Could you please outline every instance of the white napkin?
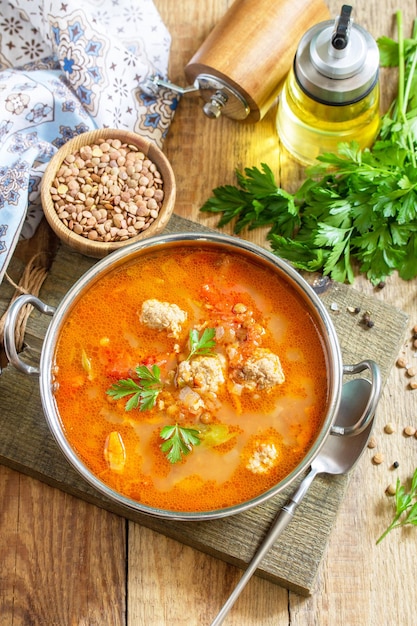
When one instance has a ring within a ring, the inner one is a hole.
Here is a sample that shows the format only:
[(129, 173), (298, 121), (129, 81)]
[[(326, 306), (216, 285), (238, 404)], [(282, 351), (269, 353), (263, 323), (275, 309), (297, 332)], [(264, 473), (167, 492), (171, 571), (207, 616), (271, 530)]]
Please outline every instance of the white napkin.
[(64, 0), (0, 0), (0, 284), (19, 237), (31, 238), (42, 216), (40, 201), (40, 182), (47, 163), (60, 146), (77, 134), (96, 128), (109, 127), (126, 129), (148, 137), (161, 148), (178, 102), (178, 97), (169, 90), (161, 90), (156, 97), (145, 94), (140, 87), (145, 78), (155, 74), (167, 77), (171, 38), (151, 0)]

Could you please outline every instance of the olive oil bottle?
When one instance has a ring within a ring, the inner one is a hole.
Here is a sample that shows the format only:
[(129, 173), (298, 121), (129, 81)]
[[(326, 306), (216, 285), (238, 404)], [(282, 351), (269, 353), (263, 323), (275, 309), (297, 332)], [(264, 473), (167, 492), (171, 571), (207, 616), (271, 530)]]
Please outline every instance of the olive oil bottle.
[(356, 141), (361, 148), (370, 147), (378, 134), (380, 122), (379, 107), (379, 52), (376, 42), (366, 30), (353, 23), (351, 16), (352, 7), (343, 4), (340, 15), (335, 22), (331, 20), (313, 26), (301, 39), (294, 60), (293, 67), (289, 73), (280, 96), (277, 115), (277, 130), (282, 144), (295, 159), (304, 164), (311, 164), (319, 154), (336, 151), (341, 142)]

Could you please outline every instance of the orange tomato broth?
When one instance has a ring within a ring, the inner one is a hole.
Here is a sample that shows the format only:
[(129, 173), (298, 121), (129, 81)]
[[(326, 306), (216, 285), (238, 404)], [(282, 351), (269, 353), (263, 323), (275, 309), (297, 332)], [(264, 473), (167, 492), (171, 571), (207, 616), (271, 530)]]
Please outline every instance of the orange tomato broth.
[[(273, 487), (299, 464), (316, 438), (325, 417), (329, 392), (326, 354), (317, 324), (295, 289), (279, 273), (244, 255), (200, 245), (153, 250), (109, 271), (90, 287), (74, 305), (63, 325), (57, 342), (54, 367), (56, 404), (67, 439), (85, 465), (107, 485), (126, 496), (147, 506), (174, 511), (208, 511), (232, 506), (251, 499)], [(226, 318), (233, 319), (232, 308), (235, 303), (243, 303), (249, 308), (256, 323), (265, 328), (260, 344), (279, 355), (286, 381), (269, 392), (243, 390), (240, 395), (231, 392), (227, 382), (217, 394), (221, 406), (211, 414), (212, 423), (226, 424), (230, 439), (217, 445), (206, 445), (203, 439), (210, 427), (187, 413), (170, 417), (170, 409), (163, 392), (150, 410), (125, 410), (126, 399), (116, 401), (105, 392), (120, 378), (129, 378), (137, 364), (158, 364), (168, 389), (167, 374), (176, 366), (179, 355), (187, 355), (189, 329), (202, 326), (216, 327)], [(139, 319), (142, 302), (151, 298), (176, 304), (189, 315), (178, 340), (168, 336), (166, 332), (145, 327)], [(162, 426), (175, 423), (200, 430), (202, 442), (178, 463), (170, 463), (160, 448)], [(246, 467), (249, 456), (260, 442), (274, 444), (279, 456), (271, 470), (262, 474), (255, 474)], [(110, 470), (104, 454), (106, 439), (111, 431), (118, 431), (125, 447), (126, 461), (122, 471)]]

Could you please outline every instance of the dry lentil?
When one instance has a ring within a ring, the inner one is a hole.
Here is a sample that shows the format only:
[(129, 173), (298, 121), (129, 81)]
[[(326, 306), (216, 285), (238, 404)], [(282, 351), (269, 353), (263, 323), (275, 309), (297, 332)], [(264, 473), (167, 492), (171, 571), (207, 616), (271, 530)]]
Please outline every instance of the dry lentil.
[(399, 357), (396, 363), (398, 367), (402, 368), (406, 368), (407, 366), (407, 362), (405, 358), (403, 357)]
[(56, 212), (62, 223), (75, 233), (93, 241), (123, 241), (135, 236), (149, 227), (152, 222), (158, 217), (164, 197), (163, 182), (156, 165), (133, 145), (123, 144), (119, 139), (108, 139), (89, 146), (82, 146), (78, 152), (67, 156), (58, 171), (50, 191)]
[(403, 431), (403, 434), (408, 437), (414, 436), (416, 433), (416, 429), (412, 426), (409, 425), (405, 427)]
[(407, 370), (407, 376), (412, 377), (414, 377), (417, 373), (417, 368), (415, 367), (408, 367)]
[(369, 439), (368, 443), (367, 445), (369, 449), (374, 449), (376, 447), (377, 443), (376, 438), (372, 436)]
[(396, 492), (396, 488), (394, 484), (392, 482), (391, 485), (390, 483), (386, 489), (386, 490), (387, 495), (394, 496)]
[(395, 428), (394, 424), (391, 422), (390, 422), (386, 424), (384, 428), (384, 432), (387, 434), (391, 434), (395, 432), (396, 429)]
[(378, 453), (373, 456), (372, 460), (375, 465), (378, 465), (384, 462), (384, 458), (382, 453)]

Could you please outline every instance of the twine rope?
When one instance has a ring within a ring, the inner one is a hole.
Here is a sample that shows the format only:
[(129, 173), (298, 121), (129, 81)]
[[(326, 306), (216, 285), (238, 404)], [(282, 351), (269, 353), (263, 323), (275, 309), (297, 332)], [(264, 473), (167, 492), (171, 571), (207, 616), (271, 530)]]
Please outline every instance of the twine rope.
[[(10, 284), (16, 289), (6, 311), (0, 319), (0, 341), (3, 345), (5, 321), (8, 311), (12, 303), (22, 294), (29, 294), (38, 296), (42, 285), (47, 276), (50, 262), (49, 256), (43, 250), (32, 256), (26, 266), (20, 279), (17, 285), (6, 272), (5, 277)], [(27, 304), (21, 310), (18, 317), (15, 330), (15, 343), (17, 351), (20, 352), (23, 348), (27, 321), (33, 309), (33, 305)]]

